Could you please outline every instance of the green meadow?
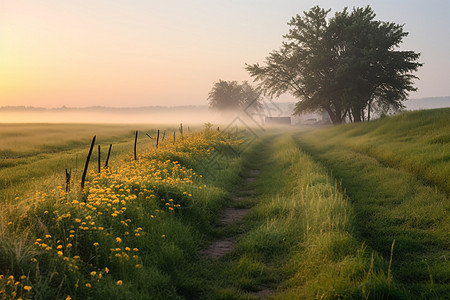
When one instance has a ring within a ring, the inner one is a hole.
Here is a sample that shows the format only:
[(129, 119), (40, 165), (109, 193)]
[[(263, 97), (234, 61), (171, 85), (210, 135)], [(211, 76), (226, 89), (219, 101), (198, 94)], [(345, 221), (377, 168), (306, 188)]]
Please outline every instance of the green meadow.
[[(0, 299), (175, 299), (447, 299), (450, 294), (449, 232), (450, 130), (448, 119), (450, 108), (405, 113), (366, 123), (320, 128), (309, 127), (268, 130), (257, 138), (245, 131), (218, 132), (208, 126), (187, 132), (180, 138), (177, 126), (164, 128), (156, 125), (122, 125), (0, 124), (0, 182), (1, 186), (0, 239)], [(109, 144), (113, 144), (110, 168), (96, 171), (97, 145), (94, 149), (85, 189), (81, 190), (79, 182), (92, 135), (97, 135), (104, 161)], [(229, 249), (219, 256), (207, 255), (205, 250), (218, 242), (229, 242)], [(145, 133), (155, 138), (157, 129), (166, 130), (165, 141), (158, 146)], [(65, 191), (65, 168), (73, 171), (70, 193)], [(242, 216), (231, 221), (225, 220), (224, 211), (242, 212)], [(140, 131), (138, 142), (138, 160), (133, 159), (134, 133)], [(173, 142), (174, 130), (178, 138)]]

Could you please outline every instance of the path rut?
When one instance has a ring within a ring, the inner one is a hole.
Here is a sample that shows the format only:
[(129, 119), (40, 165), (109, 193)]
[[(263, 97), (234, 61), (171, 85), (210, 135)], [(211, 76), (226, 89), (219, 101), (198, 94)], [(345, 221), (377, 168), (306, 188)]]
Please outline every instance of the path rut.
[[(237, 236), (232, 237), (227, 237), (218, 239), (214, 241), (206, 248), (201, 250), (200, 254), (208, 258), (214, 259), (218, 259), (233, 251), (235, 247), (234, 244)], [(248, 214), (251, 209), (247, 208), (231, 207), (225, 207), (220, 214), (220, 218), (221, 226), (225, 226), (233, 224), (242, 220), (244, 216)], [(241, 187), (234, 198), (237, 201), (241, 201), (248, 197), (253, 196), (255, 190)], [(246, 182), (249, 183), (256, 181), (256, 176), (259, 174), (260, 170), (256, 169), (251, 169), (249, 175), (246, 179)]]

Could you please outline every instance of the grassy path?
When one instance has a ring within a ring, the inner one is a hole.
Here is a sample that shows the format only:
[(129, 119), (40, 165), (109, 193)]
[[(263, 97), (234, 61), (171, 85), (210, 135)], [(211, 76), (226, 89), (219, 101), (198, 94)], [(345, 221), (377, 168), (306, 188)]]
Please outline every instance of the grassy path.
[[(189, 275), (196, 283), (184, 290), (183, 297), (190, 299), (283, 299), (394, 297), (401, 298), (402, 292), (392, 278), (389, 263), (366, 246), (357, 238), (352, 209), (338, 185), (323, 166), (315, 162), (298, 148), (291, 134), (279, 134), (262, 137), (242, 158), (241, 183), (230, 188), (230, 197), (223, 214), (211, 232), (212, 239), (210, 245), (219, 241), (233, 245), (219, 255), (201, 256), (192, 264)], [(232, 209), (238, 210), (245, 209), (246, 215), (236, 222), (227, 222), (226, 212)], [(194, 285), (204, 287), (194, 291)], [(253, 177), (252, 172), (259, 173)]]

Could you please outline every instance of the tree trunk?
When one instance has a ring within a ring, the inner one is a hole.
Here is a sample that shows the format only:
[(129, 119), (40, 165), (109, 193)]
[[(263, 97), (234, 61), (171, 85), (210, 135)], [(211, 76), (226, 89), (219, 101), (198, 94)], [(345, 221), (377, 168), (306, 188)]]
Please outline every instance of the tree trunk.
[(358, 108), (352, 108), (352, 111), (354, 122), (357, 123), (361, 122), (361, 110)]
[(334, 113), (330, 107), (325, 107), (324, 109), (326, 110), (333, 124), (340, 124), (337, 121), (337, 117), (335, 113)]

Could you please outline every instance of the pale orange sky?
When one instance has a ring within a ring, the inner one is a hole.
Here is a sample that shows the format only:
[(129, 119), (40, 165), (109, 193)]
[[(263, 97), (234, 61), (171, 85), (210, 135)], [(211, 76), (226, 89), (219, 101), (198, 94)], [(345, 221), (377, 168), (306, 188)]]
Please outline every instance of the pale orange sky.
[[(323, 7), (333, 9), (332, 13), (345, 7), (371, 5), (379, 19), (404, 24), (410, 36), (405, 39), (404, 48), (422, 53), (421, 61), (426, 63), (417, 75), (422, 79), (417, 83), (419, 90), (410, 97), (450, 96), (450, 61), (448, 55), (450, 48), (448, 36), (450, 3), (446, 0), (424, 1), (355, 1), (339, 1), (233, 0), (223, 1), (199, 0), (195, 1), (181, 0), (176, 1), (100, 0), (72, 1), (48, 0), (1, 0), (0, 5), (0, 106), (20, 105), (46, 107), (81, 107), (97, 105), (108, 106), (193, 105), (206, 104), (207, 94), (216, 80), (252, 80), (244, 69), (245, 63), (261, 63), (270, 51), (280, 47), (283, 34), (287, 33), (287, 21), (293, 16), (317, 4)], [(283, 100), (295, 100), (287, 95)]]

